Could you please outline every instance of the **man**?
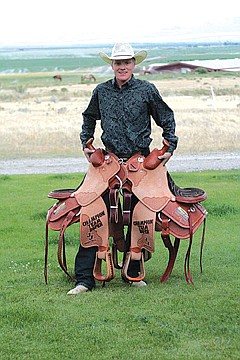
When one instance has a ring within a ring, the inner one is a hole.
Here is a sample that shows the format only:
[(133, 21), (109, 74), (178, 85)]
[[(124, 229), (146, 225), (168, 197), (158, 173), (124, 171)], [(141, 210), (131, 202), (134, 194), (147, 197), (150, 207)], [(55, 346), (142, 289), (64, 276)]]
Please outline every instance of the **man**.
[[(143, 50), (135, 53), (131, 45), (127, 43), (116, 43), (112, 49), (112, 53), (110, 57), (104, 53), (100, 52), (100, 57), (106, 62), (110, 64), (115, 75), (114, 79), (107, 81), (96, 86), (87, 108), (83, 113), (83, 123), (80, 137), (85, 155), (89, 162), (93, 150), (88, 149), (86, 144), (89, 139), (94, 138), (94, 134), (96, 125), (96, 121), (100, 120), (102, 132), (101, 138), (106, 150), (114, 153), (117, 157), (127, 159), (138, 152), (145, 157), (150, 153), (151, 135), (151, 118), (153, 118), (156, 124), (163, 130), (162, 137), (168, 141), (170, 145), (167, 152), (163, 155), (159, 157), (164, 165), (168, 161), (176, 148), (178, 139), (175, 133), (175, 126), (174, 113), (163, 100), (154, 84), (141, 80), (135, 78), (133, 74), (134, 68), (146, 58), (147, 52)], [(87, 248), (80, 246), (75, 261), (75, 275), (77, 280), (75, 288), (68, 292), (69, 295), (74, 295), (91, 290), (95, 287), (95, 283), (93, 275), (93, 269), (97, 247)], [(132, 277), (137, 277), (139, 270), (139, 264), (135, 260), (128, 269)], [(147, 285), (143, 280), (138, 282), (133, 282), (132, 285), (141, 287)], [(130, 230), (128, 230), (127, 239), (127, 246), (129, 249), (131, 237)], [(107, 196), (103, 199), (108, 207)], [(133, 207), (136, 203), (136, 198), (133, 202)]]

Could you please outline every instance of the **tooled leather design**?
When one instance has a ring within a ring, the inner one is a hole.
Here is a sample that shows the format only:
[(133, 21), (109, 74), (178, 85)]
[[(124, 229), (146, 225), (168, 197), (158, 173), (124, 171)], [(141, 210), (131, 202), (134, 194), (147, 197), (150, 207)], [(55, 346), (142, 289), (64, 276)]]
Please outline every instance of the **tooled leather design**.
[[(92, 163), (83, 181), (77, 189), (55, 190), (50, 193), (49, 197), (58, 199), (58, 203), (54, 205), (53, 210), (47, 220), (47, 225), (54, 230), (61, 228), (69, 211), (73, 213), (73, 218), (64, 226), (68, 226), (75, 222), (79, 221), (79, 210), (91, 204), (94, 208), (95, 201), (109, 188), (123, 190), (134, 194), (140, 201), (145, 206), (156, 215), (155, 231), (162, 231), (161, 236), (169, 252), (169, 262), (161, 281), (166, 281), (172, 270), (176, 257), (180, 239), (190, 238), (190, 243), (185, 260), (185, 276), (187, 281), (193, 284), (190, 273), (189, 262), (193, 234), (200, 225), (205, 220), (207, 213), (205, 209), (199, 202), (206, 200), (207, 194), (200, 188), (181, 188), (176, 185), (164, 166), (156, 159), (158, 152), (152, 153), (148, 159), (138, 154), (131, 157), (126, 163), (122, 163), (114, 154), (97, 149), (92, 158)], [(114, 277), (113, 262), (109, 252), (108, 238), (104, 235), (104, 241), (98, 241), (98, 237), (95, 237), (95, 244), (99, 249), (95, 270), (95, 274), (98, 279), (104, 281), (109, 281)], [(127, 275), (128, 265), (124, 264), (124, 273), (129, 281), (138, 281), (143, 279), (145, 275), (144, 262), (141, 253), (145, 250), (153, 252), (154, 248), (153, 236), (151, 242), (143, 235), (136, 239), (127, 256), (128, 262), (135, 257), (140, 258), (141, 271), (137, 279), (129, 279)], [(102, 259), (108, 263), (106, 276), (101, 273), (101, 263)], [(176, 246), (171, 245), (169, 234), (175, 236)], [(63, 261), (61, 266), (68, 275)], [(119, 214), (115, 214), (115, 219), (119, 219)], [(121, 231), (121, 236), (124, 241), (124, 236)], [(112, 227), (110, 233), (114, 233)], [(88, 246), (85, 242), (82, 246)], [(63, 240), (64, 231), (61, 235)], [(121, 226), (126, 225), (124, 221)], [(115, 227), (113, 222), (111, 226)]]

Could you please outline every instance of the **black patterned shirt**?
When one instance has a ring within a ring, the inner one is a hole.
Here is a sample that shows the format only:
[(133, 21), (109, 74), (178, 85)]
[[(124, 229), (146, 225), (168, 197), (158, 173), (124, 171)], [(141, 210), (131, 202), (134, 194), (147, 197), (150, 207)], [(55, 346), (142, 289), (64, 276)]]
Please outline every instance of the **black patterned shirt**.
[(166, 139), (170, 144), (168, 151), (172, 153), (176, 149), (178, 139), (175, 133), (175, 124), (174, 113), (163, 100), (154, 84), (144, 80), (138, 80), (133, 75), (130, 80), (120, 88), (119, 88), (114, 79), (98, 84), (94, 90), (87, 109), (83, 113), (83, 123), (80, 137), (83, 147), (86, 148), (86, 143), (90, 138), (94, 138), (94, 134), (97, 120), (101, 121), (102, 134), (101, 139), (106, 148), (116, 154), (127, 154), (131, 155), (137, 152), (148, 149), (152, 140), (151, 135), (151, 116), (157, 125), (162, 128), (162, 132), (159, 136), (159, 147), (162, 142), (160, 136)]

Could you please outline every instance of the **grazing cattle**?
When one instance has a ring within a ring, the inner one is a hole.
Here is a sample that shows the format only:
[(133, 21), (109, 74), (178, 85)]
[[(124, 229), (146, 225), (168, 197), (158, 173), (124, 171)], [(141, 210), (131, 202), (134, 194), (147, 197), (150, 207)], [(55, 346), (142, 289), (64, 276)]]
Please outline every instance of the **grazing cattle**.
[(53, 79), (62, 81), (62, 76), (58, 74), (59, 75), (55, 75), (54, 74)]
[(82, 82), (86, 80), (87, 80), (91, 81), (96, 82), (96, 78), (91, 74), (86, 74), (81, 76), (81, 80)]

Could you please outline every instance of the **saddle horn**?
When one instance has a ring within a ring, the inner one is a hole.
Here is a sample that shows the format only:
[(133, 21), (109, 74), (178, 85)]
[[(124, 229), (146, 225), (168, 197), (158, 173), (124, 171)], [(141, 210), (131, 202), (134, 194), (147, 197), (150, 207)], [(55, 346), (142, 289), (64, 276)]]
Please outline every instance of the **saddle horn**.
[(158, 159), (158, 156), (160, 156), (164, 154), (166, 152), (170, 145), (168, 141), (165, 139), (163, 139), (163, 147), (160, 149), (154, 148), (151, 152), (145, 159), (143, 165), (145, 169), (151, 170), (155, 169), (161, 162), (163, 160)]
[(94, 139), (92, 138), (90, 138), (87, 142), (86, 144), (87, 148), (94, 151), (90, 156), (90, 160), (92, 164), (94, 167), (98, 167), (102, 165), (104, 163), (105, 157), (101, 149), (100, 148), (96, 149), (92, 144)]
[(92, 138), (91, 138), (87, 141), (86, 145), (88, 149), (92, 150), (96, 150), (94, 146), (92, 144), (94, 139)]

